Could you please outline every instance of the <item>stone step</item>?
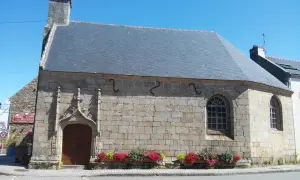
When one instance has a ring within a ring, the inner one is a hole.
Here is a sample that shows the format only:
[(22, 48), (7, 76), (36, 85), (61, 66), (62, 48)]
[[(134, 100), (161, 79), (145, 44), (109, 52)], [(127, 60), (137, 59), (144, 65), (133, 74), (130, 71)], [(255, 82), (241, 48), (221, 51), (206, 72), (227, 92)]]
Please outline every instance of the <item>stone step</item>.
[(63, 169), (82, 169), (80, 170), (85, 169), (85, 166), (83, 165), (63, 165)]

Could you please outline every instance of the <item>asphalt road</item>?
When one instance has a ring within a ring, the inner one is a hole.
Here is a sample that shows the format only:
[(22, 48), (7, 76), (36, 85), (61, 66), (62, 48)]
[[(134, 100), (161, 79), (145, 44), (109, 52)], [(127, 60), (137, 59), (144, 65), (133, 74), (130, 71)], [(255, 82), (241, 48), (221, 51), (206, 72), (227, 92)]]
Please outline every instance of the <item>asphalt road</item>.
[(292, 180), (299, 180), (300, 178), (300, 172), (293, 172), (291, 173), (283, 173), (261, 174), (252, 175), (234, 176), (200, 176), (192, 177), (190, 176), (186, 177), (182, 176), (174, 177), (80, 177), (76, 178), (72, 177), (22, 177), (4, 176), (0, 176), (0, 180), (134, 180), (186, 180), (225, 180), (227, 179), (234, 180), (281, 180), (285, 179)]

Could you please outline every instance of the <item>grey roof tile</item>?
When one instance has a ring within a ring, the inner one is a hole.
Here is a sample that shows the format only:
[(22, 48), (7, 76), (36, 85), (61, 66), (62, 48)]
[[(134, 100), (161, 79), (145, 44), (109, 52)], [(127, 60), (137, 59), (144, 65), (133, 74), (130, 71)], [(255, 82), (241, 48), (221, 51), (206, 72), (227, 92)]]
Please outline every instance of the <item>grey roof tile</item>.
[(57, 26), (53, 38), (52, 42), (49, 46), (49, 51), (46, 57), (44, 69), (51, 71), (80, 72), (128, 75), (170, 77), (223, 80), (241, 80), (262, 83), (267, 85), (284, 89), (288, 89), (286, 86), (254, 62), (232, 45), (214, 32), (206, 31), (197, 31), (166, 29), (112, 25), (97, 24), (77, 22), (72, 22), (67, 26)]
[(293, 75), (300, 75), (300, 60), (293, 60), (287, 59), (276, 57), (270, 56), (265, 57), (269, 60), (270, 60), (283, 68), (288, 72)]

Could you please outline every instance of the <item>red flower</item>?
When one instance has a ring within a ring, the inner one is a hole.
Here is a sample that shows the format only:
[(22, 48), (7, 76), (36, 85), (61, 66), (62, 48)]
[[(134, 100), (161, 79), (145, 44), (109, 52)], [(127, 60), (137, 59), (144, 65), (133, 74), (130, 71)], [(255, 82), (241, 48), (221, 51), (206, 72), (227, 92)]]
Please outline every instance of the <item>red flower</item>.
[(161, 160), (160, 154), (156, 152), (149, 152), (145, 154), (146, 157), (152, 161), (157, 161)]
[(195, 163), (195, 159), (191, 157), (187, 157), (186, 160), (188, 164), (192, 164)]
[(196, 160), (200, 158), (199, 157), (197, 154), (190, 152), (188, 154), (187, 152), (186, 159), (187, 163), (191, 164), (195, 163)]
[(236, 162), (240, 160), (241, 159), (240, 156), (236, 155), (233, 156), (233, 161)]
[(98, 159), (103, 160), (105, 160), (107, 156), (104, 152), (100, 152), (102, 153), (98, 154)]
[(123, 162), (127, 161), (128, 154), (124, 153), (115, 153), (114, 156), (114, 160), (121, 162)]

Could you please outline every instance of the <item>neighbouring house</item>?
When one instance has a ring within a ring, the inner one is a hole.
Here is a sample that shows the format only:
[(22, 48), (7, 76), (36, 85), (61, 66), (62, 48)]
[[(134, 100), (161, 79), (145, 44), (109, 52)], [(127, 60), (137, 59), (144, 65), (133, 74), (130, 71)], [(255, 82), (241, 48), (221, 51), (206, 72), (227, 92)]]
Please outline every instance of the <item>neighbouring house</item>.
[(264, 47), (257, 46), (253, 46), (253, 47), (250, 51), (250, 58), (254, 61), (269, 72), (283, 83), (285, 84), (294, 92), (292, 96), (293, 105), (294, 127), (295, 131), (296, 151), (297, 156), (298, 154), (298, 159), (300, 159), (300, 113), (299, 109), (300, 109), (300, 60), (292, 60), (283, 58), (268, 56), (266, 55), (266, 51)]
[(9, 133), (10, 137), (17, 137), (13, 140), (16, 141), (16, 159), (21, 162), (23, 157), (27, 152), (27, 144), (32, 142), (32, 134), (34, 123), (34, 118), (36, 99), (37, 85), (38, 79), (36, 78), (29, 83), (25, 86), (19, 91), (8, 99), (10, 100), (9, 117), (8, 123), (9, 129)]
[(39, 71), (32, 155), (30, 164), (43, 163), (57, 163), (61, 161), (66, 165), (77, 165), (86, 164), (95, 159), (98, 153), (105, 151), (128, 151), (137, 147), (160, 151), (166, 154), (167, 158), (172, 159), (178, 154), (190, 151), (199, 152), (208, 147), (220, 152), (229, 151), (250, 159), (255, 163), (266, 160), (282, 158), (288, 161), (293, 160), (295, 153), (294, 127), (292, 97), (293, 92), (283, 83), (242, 53), (235, 47), (215, 32), (112, 25), (70, 21), (71, 0), (49, 0), (48, 24), (45, 28), (43, 50)]

